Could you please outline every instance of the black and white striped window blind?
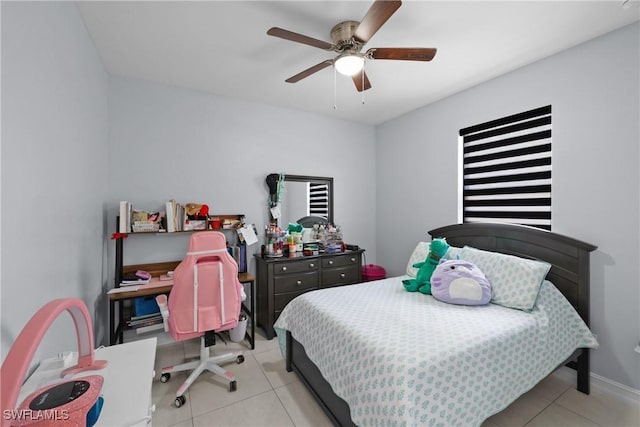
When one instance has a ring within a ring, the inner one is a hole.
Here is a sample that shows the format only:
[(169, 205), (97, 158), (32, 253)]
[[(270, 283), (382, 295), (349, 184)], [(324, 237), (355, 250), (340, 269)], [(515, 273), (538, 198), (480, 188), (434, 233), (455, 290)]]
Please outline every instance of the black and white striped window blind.
[(328, 219), (329, 207), (329, 200), (328, 187), (326, 184), (316, 183), (309, 183), (309, 215), (316, 216), (320, 216)]
[(551, 230), (552, 138), (552, 128), (551, 105), (461, 129), (460, 134), (462, 141), (462, 222), (503, 222), (527, 225)]

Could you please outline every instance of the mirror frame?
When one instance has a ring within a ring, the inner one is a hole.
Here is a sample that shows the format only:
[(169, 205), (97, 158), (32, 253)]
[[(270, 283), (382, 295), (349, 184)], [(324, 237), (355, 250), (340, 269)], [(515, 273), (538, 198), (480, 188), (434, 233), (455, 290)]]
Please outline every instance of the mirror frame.
[(329, 206), (327, 219), (330, 224), (334, 224), (334, 207), (333, 184), (333, 178), (331, 177), (306, 176), (302, 175), (290, 175), (284, 174), (284, 181), (297, 182), (316, 182), (326, 184), (328, 189), (328, 200)]

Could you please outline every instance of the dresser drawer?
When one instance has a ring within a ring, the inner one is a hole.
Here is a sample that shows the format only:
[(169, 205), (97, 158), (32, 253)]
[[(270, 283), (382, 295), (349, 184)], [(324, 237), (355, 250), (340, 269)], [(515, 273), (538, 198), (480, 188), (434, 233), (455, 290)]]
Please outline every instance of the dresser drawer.
[(355, 265), (360, 267), (360, 257), (354, 254), (348, 254), (346, 255), (338, 255), (322, 259), (322, 268), (329, 268), (347, 266), (351, 266)]
[(298, 254), (291, 257), (267, 258), (255, 253), (257, 278), (256, 287), (257, 300), (256, 309), (257, 324), (263, 328), (267, 339), (272, 339), (275, 335), (274, 324), (285, 307), (292, 300), (303, 293), (322, 288), (354, 284), (362, 281), (361, 267), (364, 250), (359, 250), (336, 253), (321, 253), (317, 255), (305, 256)]
[(358, 282), (359, 276), (359, 266), (348, 266), (346, 267), (323, 269), (322, 274), (322, 287), (327, 287), (336, 286), (355, 283)]
[(313, 271), (311, 272), (285, 275), (281, 276), (276, 276), (274, 279), (274, 291), (276, 294), (290, 292), (306, 290), (318, 288), (319, 284), (319, 275), (317, 271)]
[(306, 291), (292, 292), (275, 295), (274, 302), (274, 308), (276, 312), (282, 311), (287, 304), (292, 300), (298, 296), (304, 294), (310, 290), (304, 290)]
[(319, 259), (312, 259), (310, 260), (302, 260), (289, 262), (279, 263), (274, 266), (274, 274), (279, 275), (312, 271), (318, 271)]

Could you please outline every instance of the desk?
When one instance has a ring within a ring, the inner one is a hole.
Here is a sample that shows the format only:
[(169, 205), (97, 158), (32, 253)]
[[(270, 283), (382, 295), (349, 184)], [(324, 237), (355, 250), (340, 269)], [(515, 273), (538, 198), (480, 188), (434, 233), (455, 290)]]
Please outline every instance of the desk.
[[(166, 285), (160, 285), (156, 282), (148, 285), (141, 285), (134, 287), (130, 290), (121, 290), (126, 288), (118, 288), (118, 292), (108, 294), (110, 307), (109, 310), (109, 344), (112, 345), (119, 343), (123, 343), (123, 335), (125, 324), (125, 318), (121, 303), (126, 300), (132, 300), (139, 297), (159, 295), (169, 293), (173, 286), (171, 281)], [(239, 273), (238, 276), (240, 283), (250, 283), (250, 295), (247, 295), (249, 306), (247, 306), (246, 301), (242, 301), (242, 310), (248, 315), (251, 320), (251, 333), (247, 329), (246, 338), (250, 342), (251, 349), (255, 349), (255, 326), (256, 322), (255, 311), (256, 304), (255, 277), (248, 273)], [(115, 310), (117, 304), (118, 306), (117, 325)]]
[[(156, 338), (151, 338), (120, 345), (100, 348), (95, 351), (95, 360), (107, 360), (108, 364), (105, 368), (99, 370), (82, 372), (71, 377), (76, 378), (92, 375), (99, 375), (104, 378), (101, 393), (104, 398), (103, 407), (95, 427), (132, 426), (147, 426), (153, 411), (152, 396), (152, 387), (156, 349)], [(62, 368), (47, 370), (39, 367), (24, 384), (19, 395), (18, 402), (22, 402), (29, 394), (40, 388), (45, 384), (59, 379)], [(75, 353), (73, 364), (78, 360)]]

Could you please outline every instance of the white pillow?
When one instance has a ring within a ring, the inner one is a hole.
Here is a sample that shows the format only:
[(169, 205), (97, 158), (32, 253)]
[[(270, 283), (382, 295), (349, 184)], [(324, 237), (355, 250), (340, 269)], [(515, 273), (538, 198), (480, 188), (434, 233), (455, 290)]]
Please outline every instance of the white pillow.
[(463, 248), (452, 246), (451, 245), (443, 257), (443, 259), (448, 260), (458, 260), (459, 258), (460, 252), (461, 252)]
[(409, 259), (406, 270), (406, 274), (411, 277), (415, 278), (417, 274), (417, 269), (413, 267), (413, 264), (425, 261), (429, 251), (430, 242), (419, 242), (413, 251)]
[(507, 307), (528, 311), (534, 307), (540, 287), (551, 267), (549, 263), (541, 261), (525, 259), (520, 257), (476, 249), (471, 247), (465, 246), (460, 253), (460, 259), (474, 263), (485, 275), (491, 284), (492, 290), (492, 297), (491, 302)]

